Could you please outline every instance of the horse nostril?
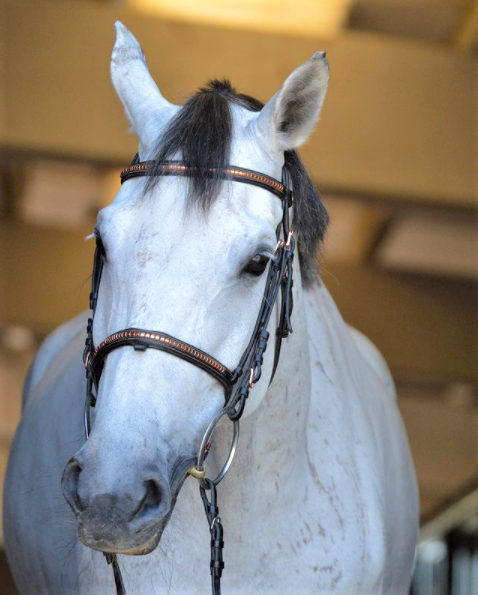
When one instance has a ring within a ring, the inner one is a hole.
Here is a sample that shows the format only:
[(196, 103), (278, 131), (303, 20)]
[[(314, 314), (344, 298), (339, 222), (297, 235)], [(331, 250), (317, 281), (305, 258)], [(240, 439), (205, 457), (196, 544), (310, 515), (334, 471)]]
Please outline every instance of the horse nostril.
[[(96, 484), (91, 481), (91, 472), (80, 478), (80, 474), (84, 472), (84, 465), (77, 458), (73, 457), (68, 462), (62, 475), (62, 490), (66, 500), (77, 517), (81, 515), (84, 521), (86, 517), (106, 517), (110, 520), (114, 518), (117, 523), (136, 521), (148, 520), (162, 514), (170, 506), (170, 497), (167, 483), (163, 483), (160, 477), (135, 482), (134, 487), (117, 485), (114, 490), (109, 486), (102, 485), (103, 491), (95, 490)], [(87, 464), (85, 471), (89, 469)]]
[(158, 508), (161, 502), (161, 489), (158, 483), (154, 480), (148, 480), (144, 482), (146, 487), (146, 492), (140, 511), (146, 513), (153, 510)]
[(77, 514), (82, 511), (84, 507), (82, 506), (81, 501), (78, 495), (78, 481), (82, 468), (79, 462), (74, 457), (68, 461), (62, 476), (62, 488), (64, 496), (66, 500), (74, 512)]
[(145, 491), (143, 496), (130, 516), (130, 520), (132, 520), (139, 517), (146, 516), (150, 513), (157, 512), (162, 502), (162, 491), (158, 481), (152, 480), (144, 480)]

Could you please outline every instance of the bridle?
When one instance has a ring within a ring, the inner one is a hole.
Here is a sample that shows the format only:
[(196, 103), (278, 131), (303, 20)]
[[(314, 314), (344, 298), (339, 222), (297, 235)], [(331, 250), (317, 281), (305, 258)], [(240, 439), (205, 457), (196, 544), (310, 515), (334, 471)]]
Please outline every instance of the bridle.
[[(196, 464), (187, 472), (199, 480), (201, 497), (203, 502), (211, 534), (211, 559), (212, 595), (220, 595), (220, 580), (224, 566), (222, 551), (224, 546), (222, 526), (218, 508), (216, 487), (226, 474), (232, 462), (239, 437), (239, 423), (250, 391), (261, 378), (263, 359), (269, 337), (267, 329), (274, 307), (280, 294), (279, 324), (277, 328), (273, 367), (270, 383), (274, 377), (279, 360), (282, 340), (292, 332), (290, 320), (293, 307), (292, 291), (295, 238), (289, 226), (289, 210), (293, 202), (288, 170), (284, 165), (282, 172), (282, 181), (252, 170), (231, 166), (221, 168), (210, 167), (205, 174), (212, 177), (254, 185), (271, 192), (283, 202), (282, 220), (277, 229), (277, 245), (274, 256), (270, 261), (262, 303), (248, 344), (235, 369), (231, 370), (207, 353), (177, 338), (159, 331), (130, 328), (118, 331), (108, 337), (95, 348), (93, 340), (93, 325), (97, 304), (101, 278), (106, 256), (101, 240), (98, 236), (94, 259), (90, 305), (92, 312), (87, 325), (87, 336), (83, 357), (87, 377), (84, 422), (86, 440), (90, 433), (90, 409), (95, 406), (99, 383), (106, 358), (113, 350), (127, 346), (143, 352), (149, 348), (165, 351), (198, 367), (209, 374), (224, 387), (225, 405), (212, 419), (206, 431), (200, 447)], [(225, 464), (215, 479), (206, 478), (204, 462), (210, 447), (210, 438), (219, 420), (226, 415), (234, 423), (234, 433), (230, 451)], [(167, 161), (159, 164), (149, 161), (140, 162), (137, 154), (132, 163), (121, 172), (121, 183), (133, 178), (148, 176), (178, 176), (189, 177), (194, 174), (194, 169), (179, 161)], [(107, 561), (113, 567), (117, 595), (124, 595), (125, 591), (121, 574), (115, 554), (105, 554)]]
[[(282, 339), (288, 336), (292, 331), (290, 320), (293, 306), (292, 292), (295, 239), (289, 225), (289, 210), (292, 204), (292, 192), (290, 188), (289, 173), (284, 165), (282, 172), (282, 182), (259, 172), (232, 166), (219, 169), (211, 167), (206, 171), (209, 176), (255, 185), (271, 192), (282, 201), (283, 209), (282, 220), (277, 229), (277, 245), (274, 256), (270, 261), (263, 298), (250, 340), (235, 369), (231, 371), (214, 357), (183, 341), (162, 332), (133, 328), (121, 330), (109, 336), (95, 348), (93, 340), (93, 325), (97, 304), (102, 271), (106, 260), (106, 255), (101, 241), (98, 236), (94, 259), (90, 305), (92, 315), (87, 324), (87, 336), (83, 357), (87, 379), (84, 421), (86, 440), (90, 433), (90, 408), (95, 407), (99, 383), (106, 358), (112, 351), (121, 347), (131, 346), (137, 351), (144, 351), (149, 348), (165, 351), (182, 359), (200, 368), (222, 384), (225, 396), (225, 405), (212, 419), (206, 431), (199, 450), (197, 464), (187, 472), (199, 480), (201, 495), (211, 534), (211, 559), (212, 595), (220, 595), (220, 581), (224, 565), (222, 551), (224, 546), (222, 526), (218, 508), (216, 487), (226, 474), (232, 462), (239, 437), (239, 423), (250, 391), (261, 378), (263, 359), (269, 337), (267, 329), (274, 306), (280, 293), (281, 298), (279, 324), (277, 328), (273, 368), (270, 383), (274, 377), (279, 359)], [(203, 464), (210, 447), (210, 438), (216, 425), (225, 414), (234, 424), (233, 441), (226, 463), (215, 479), (207, 478)], [(191, 176), (195, 172), (187, 164), (177, 161), (167, 161), (158, 165), (153, 162), (140, 162), (137, 154), (132, 163), (121, 172), (121, 183), (133, 178), (145, 176)], [(105, 554), (107, 561), (113, 567), (117, 595), (125, 595), (122, 577), (115, 554)]]

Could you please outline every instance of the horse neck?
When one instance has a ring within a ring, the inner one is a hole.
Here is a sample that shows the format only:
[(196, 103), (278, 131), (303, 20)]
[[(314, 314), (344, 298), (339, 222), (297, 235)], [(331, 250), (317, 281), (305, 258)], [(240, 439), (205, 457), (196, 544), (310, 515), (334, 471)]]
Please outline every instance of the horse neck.
[[(244, 518), (244, 512), (237, 503), (251, 498), (266, 505), (268, 492), (277, 496), (279, 485), (282, 497), (295, 490), (305, 477), (304, 468), (306, 461), (306, 427), (310, 396), (310, 370), (307, 325), (300, 280), (296, 279), (294, 290), (293, 334), (283, 340), (279, 364), (273, 381), (257, 410), (241, 422), (240, 438), (235, 460), (227, 477), (220, 487), (221, 508), (227, 510), (228, 518), (232, 510)], [(220, 427), (214, 439), (214, 458), (218, 460), (228, 452), (231, 438), (230, 423), (225, 428)], [(263, 381), (268, 381), (265, 373)]]

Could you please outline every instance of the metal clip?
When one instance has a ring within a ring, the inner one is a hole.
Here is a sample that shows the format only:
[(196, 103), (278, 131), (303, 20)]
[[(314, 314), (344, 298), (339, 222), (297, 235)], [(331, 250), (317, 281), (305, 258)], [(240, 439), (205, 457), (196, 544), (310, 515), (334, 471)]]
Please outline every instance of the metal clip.
[(290, 250), (291, 246), (292, 238), (294, 234), (294, 231), (290, 231), (288, 235), (287, 241), (285, 245), (286, 250)]
[(252, 389), (255, 385), (254, 381), (253, 383), (254, 372), (254, 368), (251, 368), (250, 371), (249, 381), (248, 384), (250, 389)]
[(277, 243), (276, 247), (274, 251), (274, 254), (277, 254), (278, 250), (284, 245), (284, 243), (282, 239), (279, 239)]
[(210, 530), (212, 533), (215, 524), (217, 523), (221, 523), (222, 522), (220, 517), (219, 516), (215, 516), (210, 526)]

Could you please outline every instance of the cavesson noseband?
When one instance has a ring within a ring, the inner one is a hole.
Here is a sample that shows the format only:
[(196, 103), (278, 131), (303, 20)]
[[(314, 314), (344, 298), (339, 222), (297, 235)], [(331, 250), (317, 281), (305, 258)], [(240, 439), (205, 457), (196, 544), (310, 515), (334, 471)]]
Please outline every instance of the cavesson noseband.
[[(267, 175), (248, 169), (232, 166), (221, 168), (210, 167), (205, 174), (209, 176), (254, 185), (271, 192), (282, 201), (283, 209), (282, 221), (277, 230), (277, 245), (274, 256), (270, 261), (262, 303), (248, 344), (235, 369), (231, 370), (206, 352), (179, 339), (159, 331), (130, 328), (118, 331), (109, 336), (95, 348), (93, 340), (93, 323), (97, 304), (102, 271), (107, 258), (100, 238), (98, 236), (94, 259), (90, 305), (92, 315), (87, 324), (87, 337), (83, 357), (87, 379), (84, 423), (86, 439), (90, 433), (90, 408), (95, 406), (100, 379), (106, 358), (114, 349), (129, 346), (138, 351), (144, 351), (150, 348), (164, 351), (191, 363), (209, 374), (224, 387), (225, 405), (211, 421), (201, 444), (196, 465), (187, 472), (200, 481), (200, 491), (211, 533), (211, 559), (212, 591), (214, 595), (220, 595), (220, 580), (224, 566), (222, 551), (224, 546), (222, 526), (218, 508), (216, 487), (226, 474), (232, 462), (239, 435), (239, 420), (242, 415), (250, 391), (261, 378), (263, 359), (269, 337), (267, 329), (273, 309), (280, 293), (279, 323), (277, 327), (273, 368), (270, 383), (274, 376), (279, 360), (282, 339), (288, 336), (292, 331), (290, 320), (293, 306), (292, 295), (293, 262), (295, 239), (289, 227), (289, 210), (293, 202), (287, 168), (283, 166), (281, 182)], [(206, 478), (203, 464), (210, 447), (210, 438), (216, 425), (225, 414), (234, 424), (234, 437), (227, 461), (215, 479)], [(133, 178), (148, 176), (193, 176), (194, 170), (181, 161), (166, 161), (160, 164), (148, 161), (140, 162), (137, 154), (132, 163), (121, 172), (121, 183)], [(125, 591), (119, 567), (115, 554), (105, 554), (107, 561), (113, 566), (117, 595), (124, 595)], [(206, 491), (211, 491), (209, 499)]]

